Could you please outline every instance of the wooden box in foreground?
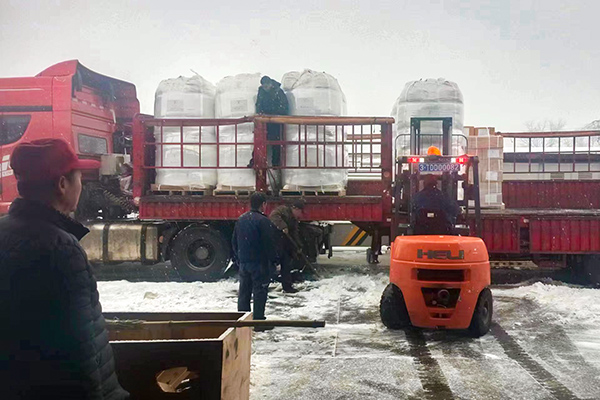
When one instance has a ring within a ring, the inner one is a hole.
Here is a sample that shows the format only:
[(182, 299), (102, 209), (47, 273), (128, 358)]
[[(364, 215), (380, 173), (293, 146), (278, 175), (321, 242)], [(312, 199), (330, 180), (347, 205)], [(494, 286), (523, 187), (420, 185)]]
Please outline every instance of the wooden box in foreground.
[(131, 393), (132, 399), (219, 399), (228, 400), (249, 399), (250, 367), (252, 330), (248, 327), (236, 328), (202, 326), (180, 327), (167, 323), (169, 321), (222, 320), (251, 320), (251, 313), (104, 313), (106, 319), (157, 321), (166, 321), (161, 324), (128, 327), (125, 323), (118, 327), (108, 324), (109, 335), (115, 358), (117, 376), (122, 386)]

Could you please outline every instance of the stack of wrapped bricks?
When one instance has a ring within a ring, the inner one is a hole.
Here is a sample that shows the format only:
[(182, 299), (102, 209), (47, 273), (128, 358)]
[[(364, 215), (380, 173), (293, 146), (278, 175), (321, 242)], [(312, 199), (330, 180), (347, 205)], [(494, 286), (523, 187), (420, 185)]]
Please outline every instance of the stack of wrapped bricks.
[(480, 192), (481, 206), (485, 208), (503, 208), (502, 196), (503, 162), (503, 136), (497, 135), (494, 128), (464, 127), (465, 133), (468, 137), (468, 154), (478, 156), (479, 160), (479, 172)]

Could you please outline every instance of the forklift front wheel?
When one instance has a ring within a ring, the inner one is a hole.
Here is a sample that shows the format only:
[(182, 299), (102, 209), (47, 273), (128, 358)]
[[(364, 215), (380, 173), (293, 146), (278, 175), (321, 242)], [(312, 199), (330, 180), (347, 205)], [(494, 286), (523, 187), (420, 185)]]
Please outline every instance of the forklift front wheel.
[(410, 326), (410, 319), (402, 292), (395, 284), (389, 283), (383, 292), (380, 303), (380, 314), (382, 322), (387, 328), (394, 329), (401, 329)]
[(473, 314), (471, 323), (468, 329), (472, 337), (480, 337), (486, 334), (489, 330), (492, 322), (493, 306), (493, 299), (492, 294), (489, 288), (484, 288), (481, 292), (478, 299), (476, 307)]

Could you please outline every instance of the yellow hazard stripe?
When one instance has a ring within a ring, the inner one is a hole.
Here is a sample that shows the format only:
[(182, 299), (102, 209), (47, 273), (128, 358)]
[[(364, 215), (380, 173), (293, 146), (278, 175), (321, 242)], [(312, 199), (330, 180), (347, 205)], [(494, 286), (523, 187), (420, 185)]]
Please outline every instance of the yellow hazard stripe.
[(354, 241), (360, 230), (360, 228), (356, 226), (354, 226), (350, 232), (345, 238), (342, 245), (344, 246), (348, 246)]
[(356, 246), (362, 244), (368, 236), (368, 233), (359, 228), (360, 227), (355, 226), (349, 233), (345, 238), (342, 245), (345, 246)]
[(362, 244), (368, 235), (369, 234), (365, 231), (363, 231), (361, 230), (359, 234), (355, 240), (351, 243), (351, 246), (356, 246)]

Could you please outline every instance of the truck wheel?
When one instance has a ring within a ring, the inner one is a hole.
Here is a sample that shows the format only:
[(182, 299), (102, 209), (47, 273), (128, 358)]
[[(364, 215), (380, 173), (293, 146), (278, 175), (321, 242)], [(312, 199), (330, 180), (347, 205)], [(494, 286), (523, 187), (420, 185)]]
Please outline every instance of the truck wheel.
[(387, 328), (394, 329), (401, 329), (410, 325), (410, 319), (402, 292), (395, 284), (389, 283), (383, 292), (380, 303), (380, 314), (382, 322)]
[(493, 299), (492, 294), (489, 288), (484, 288), (480, 294), (473, 314), (471, 323), (468, 329), (471, 336), (476, 337), (480, 337), (486, 334), (489, 330), (492, 322), (493, 306)]
[(221, 233), (208, 227), (191, 225), (181, 231), (174, 237), (171, 249), (171, 261), (173, 266), (179, 273), (182, 278), (187, 281), (214, 281), (223, 277), (230, 258), (230, 249), (228, 244)]

